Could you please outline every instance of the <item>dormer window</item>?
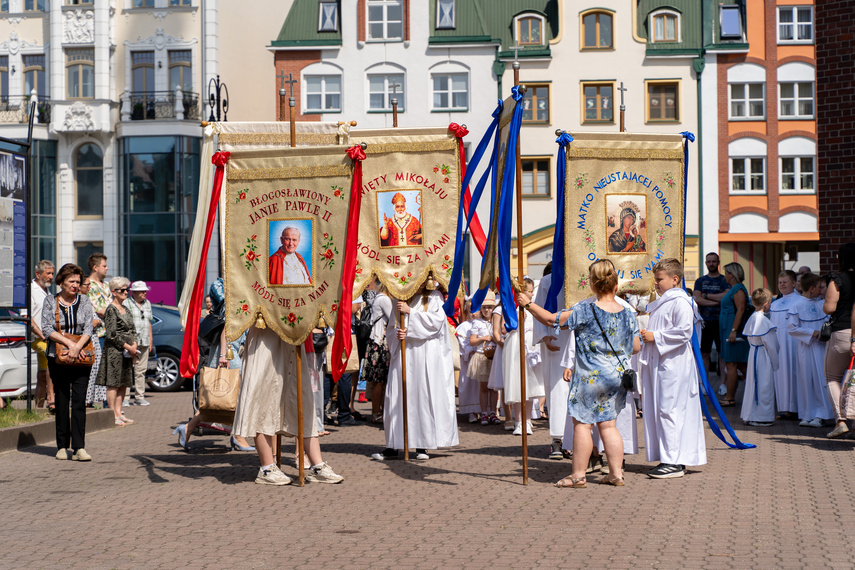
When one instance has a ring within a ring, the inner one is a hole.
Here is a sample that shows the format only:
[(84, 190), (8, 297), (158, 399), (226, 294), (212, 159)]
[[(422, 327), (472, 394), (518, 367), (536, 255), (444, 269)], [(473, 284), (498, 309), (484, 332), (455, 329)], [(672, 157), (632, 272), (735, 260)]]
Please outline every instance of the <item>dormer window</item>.
[(529, 45), (543, 45), (543, 33), (544, 19), (542, 16), (531, 14), (518, 16), (516, 19), (516, 25), (515, 27), (517, 44), (522, 46)]
[(456, 9), (455, 4), (456, 0), (436, 0), (436, 29), (455, 29), (456, 25)]
[(671, 11), (659, 11), (650, 15), (650, 28), (652, 31), (651, 38), (654, 43), (680, 42), (680, 17), (679, 13)]
[(403, 0), (367, 0), (367, 24), (368, 32), (367, 36), (369, 41), (378, 41), (403, 40)]
[(319, 23), (318, 32), (338, 32), (338, 4), (336, 0), (321, 0), (319, 3)]
[(735, 5), (722, 5), (720, 8), (720, 36), (722, 40), (738, 40), (743, 38), (741, 22), (741, 16), (739, 6)]

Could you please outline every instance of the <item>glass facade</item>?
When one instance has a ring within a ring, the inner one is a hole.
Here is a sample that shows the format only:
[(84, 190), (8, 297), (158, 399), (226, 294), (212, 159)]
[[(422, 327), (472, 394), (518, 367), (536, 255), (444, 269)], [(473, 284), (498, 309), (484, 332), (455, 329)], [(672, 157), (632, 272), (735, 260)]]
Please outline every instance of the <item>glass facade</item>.
[(31, 182), (32, 218), (31, 236), (32, 258), (34, 264), (42, 259), (52, 260), (54, 264), (58, 264), (56, 242), (56, 192), (57, 170), (57, 141), (47, 140), (33, 140), (30, 169)]
[(199, 179), (201, 139), (193, 137), (163, 136), (159, 137), (131, 137), (120, 139), (120, 176), (121, 184), (120, 223), (122, 274), (133, 280), (142, 280), (156, 284), (162, 292), (158, 297), (168, 304), (176, 304), (186, 273), (185, 267), (195, 213)]

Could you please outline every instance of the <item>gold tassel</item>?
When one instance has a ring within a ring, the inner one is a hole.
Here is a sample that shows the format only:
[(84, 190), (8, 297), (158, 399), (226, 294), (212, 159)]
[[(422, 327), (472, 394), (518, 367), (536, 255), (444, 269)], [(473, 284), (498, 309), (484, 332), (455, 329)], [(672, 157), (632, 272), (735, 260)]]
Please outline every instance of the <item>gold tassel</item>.
[(227, 354), (227, 359), (231, 361), (232, 360), (234, 360), (234, 357), (233, 348), (230, 344), (228, 347)]
[(259, 329), (265, 329), (267, 328), (262, 314), (258, 312), (257, 317), (254, 326)]

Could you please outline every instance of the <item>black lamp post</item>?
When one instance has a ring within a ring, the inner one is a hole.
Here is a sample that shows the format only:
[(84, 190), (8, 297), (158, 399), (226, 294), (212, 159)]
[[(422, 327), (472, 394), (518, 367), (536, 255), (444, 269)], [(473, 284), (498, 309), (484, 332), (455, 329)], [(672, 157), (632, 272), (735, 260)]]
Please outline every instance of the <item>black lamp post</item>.
[(209, 81), (209, 90), (208, 97), (211, 110), (209, 118), (210, 122), (220, 121), (221, 111), (222, 109), (222, 120), (227, 122), (228, 100), (228, 90), (226, 84), (220, 81), (219, 75)]

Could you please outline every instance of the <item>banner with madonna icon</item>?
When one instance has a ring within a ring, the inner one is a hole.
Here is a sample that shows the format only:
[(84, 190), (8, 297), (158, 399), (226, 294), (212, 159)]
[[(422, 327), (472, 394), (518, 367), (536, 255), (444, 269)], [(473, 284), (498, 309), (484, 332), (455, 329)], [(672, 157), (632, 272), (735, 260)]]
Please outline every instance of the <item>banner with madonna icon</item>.
[(224, 257), (226, 280), (226, 336), (231, 342), (251, 326), (270, 327), (286, 342), (297, 344), (304, 342), (321, 317), (332, 327), (342, 299), (342, 277), (353, 168), (345, 148), (328, 146), (309, 148), (282, 148), (271, 150), (232, 152), (227, 171)]
[(458, 139), (448, 128), (409, 128), (390, 130), (360, 130), (351, 132), (351, 140), (367, 143), (362, 179), (362, 206), (359, 224), (359, 236), (354, 297), (359, 296), (375, 274), (394, 298), (403, 299), (411, 298), (430, 276), (447, 289), (453, 263), (457, 216), (460, 197), (461, 170)]
[(565, 306), (569, 307), (590, 295), (588, 266), (597, 259), (609, 259), (614, 263), (619, 277), (618, 294), (646, 294), (653, 290), (652, 268), (659, 259), (676, 258), (683, 262), (685, 193), (684, 184), (685, 160), (684, 139), (682, 135), (633, 134), (627, 133), (573, 133), (571, 143), (567, 146), (564, 203), (564, 252), (580, 252), (565, 256)]

